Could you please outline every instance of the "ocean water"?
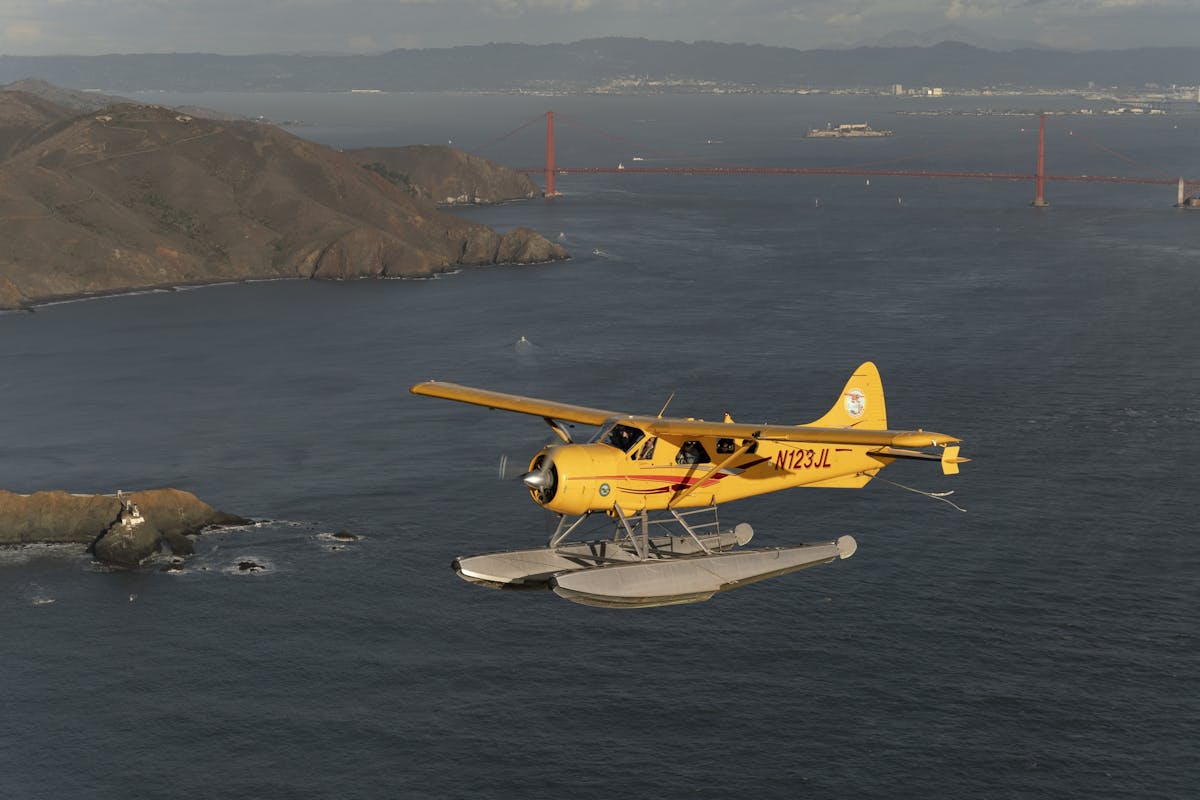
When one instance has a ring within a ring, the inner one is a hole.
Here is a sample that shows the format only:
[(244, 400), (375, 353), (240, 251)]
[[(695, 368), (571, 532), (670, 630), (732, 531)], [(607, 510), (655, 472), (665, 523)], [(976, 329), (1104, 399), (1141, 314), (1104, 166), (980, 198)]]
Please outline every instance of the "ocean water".
[[(104, 570), (70, 547), (0, 551), (0, 651), (8, 688), (0, 702), (0, 783), (6, 796), (360, 798), (546, 795), (572, 797), (1182, 798), (1200, 785), (1197, 608), (1200, 566), (1189, 463), (1199, 444), (1200, 212), (1172, 208), (1173, 186), (1050, 183), (1048, 209), (1032, 210), (1029, 184), (917, 178), (564, 175), (561, 198), (456, 212), (501, 228), (527, 224), (565, 243), (574, 258), (563, 264), (475, 269), (429, 281), (269, 282), (105, 298), (0, 315), (1, 487), (96, 492), (174, 485), (261, 524), (205, 536), (183, 573)], [(579, 607), (547, 593), (506, 593), (467, 585), (448, 568), (454, 556), (541, 544), (550, 524), (519, 484), (495, 477), (499, 457), (527, 458), (550, 434), (540, 420), (410, 396), (409, 385), (430, 377), (636, 413), (655, 413), (673, 392), (671, 414), (789, 423), (820, 417), (857, 363), (870, 359), (881, 368), (892, 427), (924, 427), (960, 436), (970, 462), (952, 479), (923, 464), (894, 464), (862, 492), (797, 490), (727, 505), (722, 520), (752, 522), (760, 547), (855, 535), (854, 558), (735, 590), (698, 605), (628, 611)], [(1032, 171), (1035, 118), (898, 115), (899, 99), (746, 97), (559, 98), (559, 164), (702, 157), (720, 163), (904, 164), (909, 168)], [(547, 107), (547, 97), (225, 96), (162, 98), (311, 123), (296, 131), (336, 147), (448, 140), (471, 147), (492, 142)], [(1162, 118), (1052, 117), (1049, 170), (1061, 174), (1186, 175), (1200, 154), (1200, 115), (1178, 112)], [(862, 119), (898, 132), (886, 141), (806, 142), (805, 128)], [(537, 126), (497, 144), (508, 164), (539, 163)], [(1078, 99), (991, 99), (989, 106), (1082, 105)], [(902, 488), (947, 491), (966, 512)]]

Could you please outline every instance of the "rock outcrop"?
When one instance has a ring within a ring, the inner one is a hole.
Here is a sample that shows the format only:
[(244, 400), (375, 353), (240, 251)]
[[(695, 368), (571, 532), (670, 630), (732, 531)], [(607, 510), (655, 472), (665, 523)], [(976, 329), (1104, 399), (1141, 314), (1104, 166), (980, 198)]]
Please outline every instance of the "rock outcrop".
[(221, 281), (292, 277), (301, 278), (420, 277), (469, 265), (567, 258), (564, 249), (527, 229), (502, 235), (481, 224), (446, 214), (382, 173), (362, 168), (359, 160), (265, 124), (203, 119), (160, 107), (124, 104), (81, 115), (55, 118), (52, 105), (24, 93), (0, 92), (0, 115), (6, 105), (21, 109), (20, 121), (0, 124), (0, 137), (8, 144), (0, 163), (0, 308), (14, 308), (60, 298)]
[(0, 546), (39, 543), (78, 543), (90, 545), (98, 560), (124, 566), (135, 565), (158, 550), (165, 541), (177, 555), (190, 553), (191, 543), (187, 537), (209, 527), (247, 524), (248, 520), (216, 510), (190, 493), (174, 489), (156, 489), (113, 495), (83, 495), (57, 491), (46, 491), (25, 495), (0, 490)]
[(135, 503), (129, 502), (122, 509), (118, 517), (92, 544), (92, 551), (98, 561), (124, 567), (133, 567), (139, 565), (147, 558), (157, 552), (161, 545), (162, 533), (156, 526), (141, 515), (140, 510)]

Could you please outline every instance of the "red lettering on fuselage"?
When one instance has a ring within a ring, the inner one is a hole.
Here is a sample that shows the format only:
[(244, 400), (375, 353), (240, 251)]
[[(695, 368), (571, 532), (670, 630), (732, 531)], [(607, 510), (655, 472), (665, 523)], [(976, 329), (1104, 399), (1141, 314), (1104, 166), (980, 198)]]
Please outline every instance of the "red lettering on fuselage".
[(775, 468), (784, 471), (796, 471), (804, 469), (826, 469), (832, 467), (829, 447), (818, 450), (801, 448), (802, 449), (782, 449), (777, 452), (774, 464)]

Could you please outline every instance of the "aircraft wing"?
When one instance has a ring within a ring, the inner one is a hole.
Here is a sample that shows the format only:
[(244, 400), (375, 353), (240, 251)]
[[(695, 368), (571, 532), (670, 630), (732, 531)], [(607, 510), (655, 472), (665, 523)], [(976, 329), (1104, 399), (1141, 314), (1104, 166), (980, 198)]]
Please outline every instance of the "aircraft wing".
[(960, 442), (957, 438), (939, 433), (920, 430), (912, 431), (803, 426), (759, 425), (740, 423), (707, 422), (693, 419), (630, 416), (619, 412), (575, 405), (431, 380), (411, 386), (412, 394), (442, 398), (545, 418), (594, 426), (598, 426), (613, 418), (619, 418), (654, 434), (679, 437), (706, 436), (773, 441), (817, 442), (835, 444), (911, 447), (943, 446)]
[(960, 442), (958, 438), (930, 431), (875, 430), (854, 428), (839, 428), (804, 426), (757, 425), (741, 423), (725, 423), (673, 418), (633, 417), (629, 422), (659, 435), (678, 436), (709, 436), (768, 441), (792, 441), (836, 444), (911, 447), (943, 446)]
[(412, 386), (410, 390), (413, 394), (449, 399), (491, 408), (517, 412), (554, 420), (597, 426), (614, 417), (627, 416), (617, 412), (556, 402), (464, 386), (456, 384), (431, 380)]

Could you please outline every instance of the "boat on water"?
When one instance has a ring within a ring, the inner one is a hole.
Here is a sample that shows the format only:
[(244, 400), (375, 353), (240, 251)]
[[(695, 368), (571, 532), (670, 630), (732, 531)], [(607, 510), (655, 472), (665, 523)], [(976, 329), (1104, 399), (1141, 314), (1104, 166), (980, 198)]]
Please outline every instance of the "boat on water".
[(872, 128), (866, 123), (843, 123), (835, 127), (831, 125), (823, 129), (811, 129), (806, 133), (807, 138), (849, 138), (872, 137), (888, 137), (894, 135), (892, 130), (877, 130)]

